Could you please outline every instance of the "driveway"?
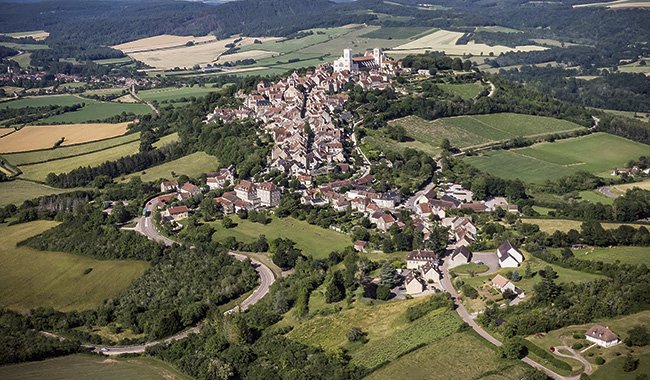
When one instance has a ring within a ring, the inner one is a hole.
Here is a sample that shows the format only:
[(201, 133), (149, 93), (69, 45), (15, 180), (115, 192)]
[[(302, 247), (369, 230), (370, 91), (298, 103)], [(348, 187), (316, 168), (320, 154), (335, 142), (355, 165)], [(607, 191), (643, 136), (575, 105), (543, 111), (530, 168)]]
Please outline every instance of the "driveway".
[(482, 261), (481, 262), (489, 267), (488, 271), (480, 273), (476, 275), (490, 275), (496, 273), (499, 269), (498, 259), (495, 252), (473, 252), (472, 262)]

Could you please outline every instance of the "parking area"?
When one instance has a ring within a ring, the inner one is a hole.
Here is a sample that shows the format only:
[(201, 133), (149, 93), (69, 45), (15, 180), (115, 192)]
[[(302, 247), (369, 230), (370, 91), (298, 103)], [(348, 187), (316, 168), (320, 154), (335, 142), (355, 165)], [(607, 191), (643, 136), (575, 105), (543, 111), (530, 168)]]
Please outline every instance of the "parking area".
[(479, 261), (488, 266), (488, 271), (480, 274), (483, 275), (487, 275), (495, 273), (499, 268), (498, 259), (495, 252), (473, 252), (472, 262), (476, 263)]

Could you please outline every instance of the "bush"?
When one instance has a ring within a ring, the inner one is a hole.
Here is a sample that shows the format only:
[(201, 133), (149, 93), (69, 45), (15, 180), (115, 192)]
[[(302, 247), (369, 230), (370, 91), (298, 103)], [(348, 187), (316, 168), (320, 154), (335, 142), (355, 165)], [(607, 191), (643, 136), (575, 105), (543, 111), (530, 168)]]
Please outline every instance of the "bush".
[(355, 342), (360, 341), (364, 343), (368, 341), (366, 337), (367, 333), (365, 332), (360, 328), (356, 327), (352, 327), (346, 334), (347, 339), (351, 342)]
[(582, 349), (584, 347), (582, 343), (578, 342), (574, 343), (571, 347), (576, 350)]
[(461, 287), (461, 290), (463, 294), (471, 299), (476, 299), (478, 296), (478, 291), (468, 284), (466, 284)]
[(376, 294), (377, 299), (382, 300), (386, 300), (390, 299), (391, 295), (391, 292), (389, 288), (383, 285), (381, 285), (377, 287)]
[(625, 359), (624, 363), (623, 364), (623, 371), (628, 372), (632, 372), (636, 370), (638, 368), (639, 360), (634, 358), (629, 354), (628, 354)]
[(605, 360), (601, 357), (600, 356), (595, 358), (595, 363), (599, 365), (603, 365), (605, 362)]

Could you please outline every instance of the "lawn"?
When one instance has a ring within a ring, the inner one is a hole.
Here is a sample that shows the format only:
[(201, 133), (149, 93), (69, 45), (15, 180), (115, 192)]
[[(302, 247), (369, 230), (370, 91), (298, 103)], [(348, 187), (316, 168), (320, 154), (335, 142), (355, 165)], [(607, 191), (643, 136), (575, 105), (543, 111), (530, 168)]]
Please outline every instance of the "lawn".
[(370, 380), (393, 379), (420, 379), (443, 380), (455, 378), (460, 379), (521, 379), (524, 371), (523, 366), (517, 362), (497, 359), (494, 349), (490, 348), (479, 338), (470, 332), (452, 334), (439, 343), (429, 344), (396, 360), (376, 371), (365, 379)]
[(140, 132), (130, 134), (100, 141), (70, 146), (49, 150), (35, 152), (31, 152), (8, 154), (1, 156), (13, 165), (23, 165), (81, 155), (103, 150), (120, 145), (139, 140)]
[(470, 273), (478, 274), (486, 272), (490, 269), (486, 264), (467, 263), (469, 264), (460, 265), (451, 269), (450, 272), (458, 274), (472, 274)]
[[(429, 121), (415, 116), (411, 116), (391, 121), (391, 124), (399, 125), (405, 128), (409, 136), (419, 143), (428, 145), (433, 149), (438, 149), (443, 139), (448, 138), (454, 147), (464, 148), (503, 141), (519, 136), (533, 136), (582, 129), (579, 125), (563, 120), (546, 117), (509, 113), (465, 116), (445, 118)], [(464, 85), (445, 85), (449, 86), (466, 86)], [(470, 84), (469, 86), (479, 86), (476, 84)], [(473, 90), (480, 91), (477, 87)], [(470, 91), (466, 89), (462, 91)]]
[(650, 353), (647, 353), (638, 357), (639, 361), (638, 368), (632, 372), (625, 372), (623, 369), (624, 357), (619, 357), (604, 365), (600, 369), (590, 376), (590, 379), (597, 380), (607, 380), (611, 379), (622, 380), (637, 380), (643, 378), (637, 377), (643, 374), (647, 375), (650, 374)]
[(590, 135), (557, 141), (553, 143), (542, 143), (520, 149), (493, 151), (477, 156), (464, 159), (474, 166), (493, 175), (508, 179), (514, 179), (518, 178), (526, 182), (537, 183), (542, 183), (548, 180), (556, 180), (564, 176), (574, 174), (579, 171), (585, 171), (602, 176), (608, 176), (611, 169), (624, 166), (628, 161), (650, 153), (650, 146), (605, 133), (596, 133)]
[(29, 200), (43, 196), (70, 192), (78, 189), (62, 189), (50, 187), (42, 184), (17, 179), (12, 181), (0, 182), (0, 207), (1, 207), (11, 204), (21, 205), (25, 200)]
[[(583, 221), (564, 219), (550, 219), (524, 218), (521, 220), (525, 223), (535, 224), (539, 226), (541, 231), (551, 234), (556, 231), (567, 232), (572, 229), (579, 231)], [(638, 228), (642, 225), (641, 224), (621, 223), (610, 223), (604, 222), (600, 224), (606, 229), (615, 229), (622, 225), (627, 225)]]
[[(126, 289), (134, 279), (142, 275), (149, 266), (147, 262), (139, 261), (98, 260), (83, 256), (64, 253), (39, 251), (25, 247), (16, 247), (16, 243), (43, 232), (59, 224), (51, 221), (36, 221), (12, 226), (0, 225), (0, 263), (0, 306), (23, 312), (38, 307), (52, 307), (61, 311), (87, 310), (99, 306), (104, 300), (114, 297)], [(85, 274), (88, 269), (92, 270)]]
[(464, 84), (438, 84), (436, 85), (445, 91), (454, 95), (458, 96), (463, 99), (470, 100), (476, 98), (480, 94), (483, 89), (482, 85), (478, 83), (466, 83)]
[[(650, 249), (647, 247), (621, 246), (615, 246), (617, 247), (605, 248), (593, 247), (585, 249), (581, 249), (573, 250), (575, 257), (581, 260), (600, 261), (607, 263), (614, 263), (618, 261), (623, 264), (638, 265), (643, 264), (647, 265), (650, 260)], [(558, 248), (553, 251), (559, 255), (560, 251)]]
[(341, 250), (352, 245), (349, 237), (341, 233), (319, 227), (290, 217), (286, 218), (278, 218), (274, 217), (271, 223), (266, 225), (251, 222), (248, 220), (242, 220), (234, 214), (231, 219), (238, 225), (230, 229), (223, 228), (219, 222), (212, 223), (217, 230), (213, 236), (213, 240), (222, 240), (228, 237), (234, 237), (240, 241), (249, 242), (257, 239), (259, 235), (265, 235), (268, 240), (272, 240), (278, 238), (285, 238), (290, 239), (295, 242), (297, 247), (302, 250), (304, 254), (317, 258), (326, 258), (332, 250)]
[(108, 358), (92, 355), (78, 354), (69, 356), (41, 361), (18, 364), (0, 367), (0, 378), (20, 380), (35, 379), (65, 379), (74, 380), (78, 379), (109, 380), (133, 379), (148, 380), (157, 380), (161, 379), (174, 380), (191, 379), (171, 366), (159, 360), (149, 357), (117, 358)]
[[(134, 154), (139, 151), (139, 140), (133, 142), (94, 152), (75, 157), (64, 158), (37, 164), (20, 166), (19, 168), (23, 173), (21, 177), (38, 181), (44, 181), (48, 174), (51, 172), (58, 174), (68, 172), (81, 166), (96, 166), (108, 161), (115, 160), (125, 156)], [(177, 133), (163, 137), (154, 145), (160, 146), (178, 139)]]
[(596, 190), (590, 190), (586, 191), (580, 191), (579, 196), (580, 200), (587, 201), (593, 203), (601, 203), (607, 205), (613, 204), (613, 198), (608, 197)]
[(149, 168), (142, 172), (138, 173), (134, 173), (124, 177), (123, 181), (127, 181), (134, 177), (140, 177), (143, 182), (155, 181), (162, 178), (169, 180), (177, 178), (181, 175), (186, 175), (190, 177), (197, 177), (204, 173), (215, 172), (219, 167), (219, 163), (216, 157), (207, 154), (203, 152), (197, 152), (178, 159)]
[(174, 100), (182, 98), (197, 97), (201, 97), (213, 92), (217, 91), (220, 89), (210, 86), (196, 86), (192, 87), (168, 87), (139, 91), (136, 96), (145, 101), (156, 101), (160, 102), (168, 100)]

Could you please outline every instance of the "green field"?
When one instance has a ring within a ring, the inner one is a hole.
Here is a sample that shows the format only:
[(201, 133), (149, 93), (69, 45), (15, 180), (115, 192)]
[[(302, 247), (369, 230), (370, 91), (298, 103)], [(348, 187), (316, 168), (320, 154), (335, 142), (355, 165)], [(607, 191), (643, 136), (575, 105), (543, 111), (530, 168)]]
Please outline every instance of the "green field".
[(223, 228), (219, 222), (212, 223), (217, 230), (213, 236), (213, 240), (222, 240), (227, 237), (235, 237), (238, 241), (249, 242), (255, 240), (261, 235), (265, 235), (268, 240), (272, 240), (278, 238), (286, 238), (290, 239), (296, 243), (297, 248), (301, 249), (305, 255), (309, 255), (316, 258), (326, 258), (331, 251), (339, 250), (352, 245), (348, 236), (341, 233), (319, 227), (290, 217), (286, 218), (274, 218), (270, 224), (265, 225), (258, 223), (254, 223), (247, 220), (242, 220), (234, 214), (231, 219), (238, 225), (230, 229)]
[(1, 156), (13, 165), (23, 165), (33, 163), (59, 159), (86, 154), (110, 148), (116, 146), (139, 140), (140, 132), (134, 133), (100, 141), (63, 147), (55, 149), (42, 151), (8, 154)]
[(536, 144), (530, 147), (505, 151), (492, 151), (479, 156), (467, 157), (466, 161), (479, 169), (499, 177), (510, 179), (518, 178), (526, 182), (537, 183), (542, 183), (548, 180), (555, 180), (582, 170), (601, 176), (608, 176), (612, 168), (624, 166), (628, 161), (650, 153), (650, 146), (605, 133), (596, 133), (590, 135), (557, 141), (553, 143), (544, 143)]
[(216, 171), (219, 167), (219, 162), (215, 157), (203, 152), (197, 152), (187, 156), (156, 166), (147, 169), (140, 173), (134, 173), (129, 175), (124, 178), (125, 182), (129, 180), (133, 177), (140, 177), (143, 182), (155, 181), (159, 179), (165, 179), (169, 180), (177, 178), (181, 175), (186, 175), (190, 177), (197, 177), (202, 174)]
[(168, 100), (173, 100), (182, 98), (197, 97), (201, 97), (213, 92), (219, 91), (219, 89), (211, 86), (196, 86), (192, 87), (171, 87), (161, 88), (139, 91), (136, 96), (145, 101), (156, 101), (160, 102)]
[[(638, 265), (643, 264), (647, 265), (650, 260), (650, 249), (647, 247), (621, 246), (615, 246), (617, 247), (605, 248), (594, 247), (585, 249), (572, 250), (576, 258), (581, 260), (600, 261), (607, 263), (614, 263), (618, 261), (623, 264)], [(555, 248), (553, 252), (559, 255), (561, 250)]]
[(421, 35), (431, 33), (436, 30), (428, 27), (380, 27), (382, 28), (360, 35), (361, 38), (382, 39), (407, 39), (415, 37)]
[[(94, 152), (75, 157), (65, 158), (55, 160), (37, 164), (20, 166), (19, 168), (23, 173), (20, 177), (38, 181), (44, 181), (48, 174), (52, 172), (58, 174), (68, 172), (81, 166), (96, 166), (105, 162), (118, 159), (124, 156), (135, 154), (139, 151), (139, 140), (133, 142)], [(161, 139), (154, 145), (158, 147), (178, 139), (178, 134), (171, 134)]]
[(586, 191), (579, 191), (579, 199), (583, 201), (587, 201), (593, 203), (601, 203), (607, 205), (613, 204), (614, 199), (606, 196), (598, 191), (596, 190), (590, 190)]
[(47, 96), (31, 96), (18, 99), (2, 103), (0, 107), (5, 108), (14, 108), (12, 109), (27, 107), (38, 107), (51, 105), (66, 106), (83, 103), (84, 102), (88, 104), (96, 101), (88, 99), (83, 99), (73, 95), (49, 95)]
[[(142, 275), (149, 266), (147, 262), (139, 261), (98, 260), (83, 256), (64, 253), (39, 251), (25, 247), (16, 247), (16, 243), (43, 232), (57, 225), (57, 222), (47, 221), (38, 221), (12, 226), (0, 225), (0, 263), (0, 306), (23, 312), (38, 307), (52, 307), (58, 310), (66, 311), (91, 309), (98, 306), (106, 299), (110, 299), (125, 290), (134, 279)], [(88, 268), (93, 268), (88, 274), (83, 274)]]
[(93, 355), (78, 354), (64, 357), (35, 362), (24, 363), (0, 367), (0, 378), (20, 380), (34, 379), (67, 380), (84, 380), (88, 379), (99, 380), (120, 380), (124, 379), (157, 380), (161, 379), (174, 380), (191, 379), (162, 361), (149, 357), (121, 358), (116, 359)]
[(623, 364), (625, 360), (625, 357), (617, 358), (603, 365), (600, 369), (590, 376), (590, 379), (597, 380), (608, 380), (612, 379), (621, 380), (637, 380), (641, 378), (636, 377), (643, 374), (647, 375), (650, 374), (650, 353), (647, 353), (638, 357), (639, 361), (638, 368), (632, 372), (625, 372), (623, 369)]
[(31, 62), (31, 53), (24, 53), (8, 58), (16, 62), (20, 65), (21, 68), (27, 68), (30, 66)]
[(484, 32), (503, 33), (517, 33), (521, 32), (520, 30), (499, 26), (480, 26), (475, 29), (475, 32)]
[(437, 84), (437, 86), (447, 92), (460, 97), (460, 98), (468, 100), (476, 98), (480, 94), (483, 89), (482, 85), (478, 83), (467, 83), (463, 84)]
[(365, 379), (370, 380), (395, 379), (429, 379), (433, 380), (462, 379), (521, 379), (524, 371), (523, 367), (515, 361), (508, 361), (497, 358), (493, 349), (488, 347), (481, 339), (469, 332), (452, 334), (439, 343), (429, 344), (396, 360), (376, 371)]
[[(454, 147), (465, 148), (511, 139), (518, 136), (533, 136), (582, 129), (579, 125), (563, 120), (545, 117), (510, 113), (452, 117), (428, 121), (415, 116), (411, 116), (391, 121), (390, 124), (399, 125), (406, 129), (408, 135), (416, 141), (406, 143), (417, 149), (416, 143), (430, 145), (429, 151), (439, 152), (439, 146), (444, 138), (448, 138)], [(469, 86), (478, 86), (473, 83)]]
[(4, 42), (0, 42), (0, 45), (17, 50), (22, 51), (29, 51), (42, 50), (49, 49), (48, 45), (42, 44), (24, 44), (20, 43)]
[(77, 189), (60, 189), (47, 186), (42, 184), (17, 179), (12, 181), (0, 182), (0, 207), (1, 207), (11, 204), (19, 205), (26, 200), (30, 200), (39, 197), (49, 195), (59, 194), (73, 191)]

